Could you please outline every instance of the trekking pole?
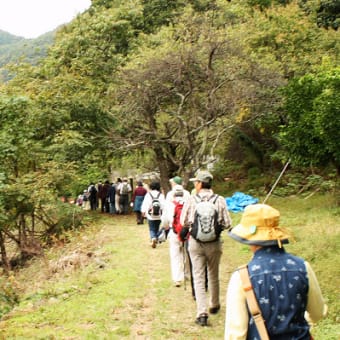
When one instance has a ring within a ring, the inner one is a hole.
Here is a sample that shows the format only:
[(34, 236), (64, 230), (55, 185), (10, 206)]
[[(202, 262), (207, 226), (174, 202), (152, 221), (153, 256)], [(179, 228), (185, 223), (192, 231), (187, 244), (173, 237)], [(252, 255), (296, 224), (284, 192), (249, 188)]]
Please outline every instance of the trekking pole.
[(272, 193), (279, 181), (286, 170), (290, 162), (290, 158), (285, 165), (279, 176), (275, 182), (271, 189), (265, 198), (263, 202), (263, 204), (266, 202)]
[(183, 262), (183, 267), (184, 283), (184, 290), (186, 290), (186, 278), (185, 274), (186, 262), (186, 256), (185, 243), (183, 240), (182, 244), (183, 250), (182, 248)]

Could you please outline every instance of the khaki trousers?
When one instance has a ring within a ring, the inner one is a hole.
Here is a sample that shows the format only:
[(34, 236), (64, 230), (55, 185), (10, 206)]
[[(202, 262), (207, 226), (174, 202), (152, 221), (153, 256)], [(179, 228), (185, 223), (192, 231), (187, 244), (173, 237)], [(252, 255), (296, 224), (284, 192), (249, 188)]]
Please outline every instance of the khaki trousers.
[(219, 265), (222, 253), (222, 244), (220, 240), (214, 242), (204, 243), (196, 241), (193, 237), (190, 237), (189, 242), (189, 252), (192, 263), (194, 284), (195, 290), (197, 310), (197, 317), (204, 313), (207, 314), (208, 310), (207, 295), (205, 289), (205, 268), (208, 267), (208, 289), (210, 297), (209, 307), (216, 307), (220, 305), (219, 294)]

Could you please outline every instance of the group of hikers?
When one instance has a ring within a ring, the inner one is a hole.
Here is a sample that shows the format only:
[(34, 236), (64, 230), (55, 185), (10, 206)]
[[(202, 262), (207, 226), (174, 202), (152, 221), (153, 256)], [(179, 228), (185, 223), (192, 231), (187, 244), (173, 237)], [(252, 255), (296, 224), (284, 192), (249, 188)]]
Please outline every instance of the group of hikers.
[(100, 209), (102, 213), (119, 214), (125, 214), (125, 215), (129, 213), (129, 208), (130, 194), (132, 190), (131, 184), (128, 182), (128, 178), (124, 177), (123, 179), (119, 178), (117, 180), (115, 183), (110, 183), (107, 179), (104, 183), (100, 181), (96, 184), (92, 182), (87, 189), (84, 189), (84, 192), (78, 196), (75, 203), (80, 206), (81, 206), (86, 210), (95, 210)]
[[(222, 251), (221, 233), (225, 230), (232, 239), (249, 246), (253, 256), (249, 263), (233, 272), (228, 285), (226, 303), (225, 340), (250, 339), (254, 340), (273, 339), (281, 340), (296, 339), (312, 339), (309, 326), (327, 315), (327, 309), (316, 276), (309, 263), (303, 259), (286, 252), (283, 245), (289, 242), (291, 234), (279, 224), (280, 212), (267, 204), (251, 204), (245, 208), (240, 222), (236, 227), (231, 227), (231, 220), (225, 198), (214, 193), (212, 188), (213, 176), (209, 171), (199, 171), (195, 178), (189, 179), (195, 186), (191, 193), (184, 188), (182, 178), (177, 176), (170, 179), (171, 189), (165, 196), (158, 181), (152, 181), (146, 189), (141, 181), (133, 191), (130, 184), (127, 192), (132, 194), (130, 202), (136, 214), (137, 223), (142, 225), (145, 218), (148, 223), (151, 247), (156, 248), (159, 243), (168, 240), (169, 244), (171, 275), (175, 286), (179, 287), (191, 278), (193, 296), (196, 302), (196, 312), (195, 323), (202, 326), (209, 326), (209, 314), (217, 314), (220, 310), (219, 268)], [(118, 193), (119, 213), (127, 213), (129, 198), (127, 204), (121, 197), (127, 191), (122, 186), (128, 180), (124, 178), (115, 188)], [(111, 212), (114, 208), (110, 205), (116, 202), (116, 197), (110, 197), (108, 193), (115, 184), (106, 183), (108, 199), (103, 199), (104, 208)], [(88, 191), (90, 197), (91, 185)]]

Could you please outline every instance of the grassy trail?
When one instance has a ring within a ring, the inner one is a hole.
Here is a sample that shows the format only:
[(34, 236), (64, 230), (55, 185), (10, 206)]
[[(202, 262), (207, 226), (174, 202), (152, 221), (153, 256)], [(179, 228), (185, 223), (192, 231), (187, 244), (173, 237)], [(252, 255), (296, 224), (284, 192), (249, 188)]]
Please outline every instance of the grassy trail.
[[(133, 216), (124, 217), (120, 216), (110, 217), (99, 215), (100, 225), (86, 230), (69, 244), (51, 251), (44, 260), (39, 260), (21, 272), (17, 280), (22, 282), (26, 276), (24, 298), (20, 305), (0, 322), (0, 334), (3, 339), (183, 339), (222, 339), (224, 328), (225, 289), (231, 267), (225, 265), (226, 255), (221, 268), (221, 295), (222, 311), (216, 316), (210, 316), (211, 327), (203, 328), (194, 324), (196, 308), (191, 293), (190, 281), (186, 283), (186, 288), (173, 286), (170, 276), (169, 249), (167, 242), (158, 245), (156, 249), (150, 247), (147, 225), (136, 225)], [(73, 265), (64, 264), (64, 260), (71, 258), (75, 261)], [(79, 255), (79, 261), (76, 260), (75, 254)]]
[[(195, 302), (192, 298), (190, 282), (184, 287), (174, 287), (171, 281), (168, 243), (166, 242), (152, 249), (149, 244), (149, 237), (147, 225), (136, 225), (134, 216), (106, 216), (98, 214), (97, 222), (81, 232), (72, 235), (72, 241), (47, 252), (45, 258), (33, 261), (30, 266), (15, 275), (15, 279), (22, 293), (20, 304), (0, 321), (0, 339), (198, 339), (223, 339), (225, 310), (225, 293), (230, 274), (239, 265), (247, 262), (251, 255), (246, 247), (231, 240), (224, 234), (223, 254), (220, 268), (221, 300), (222, 307), (220, 313), (209, 317), (211, 327), (203, 328), (194, 324), (195, 312)], [(339, 329), (331, 319), (317, 328), (317, 339), (338, 340)], [(241, 216), (233, 214), (233, 225), (237, 223)], [(335, 257), (336, 273), (339, 268), (339, 256)], [(334, 287), (329, 287), (329, 295), (332, 300)], [(336, 312), (339, 304), (335, 303), (331, 314)], [(293, 219), (285, 221), (295, 224)], [(316, 234), (317, 242), (322, 243)], [(329, 245), (329, 238), (324, 241)], [(303, 222), (310, 224), (310, 220)]]

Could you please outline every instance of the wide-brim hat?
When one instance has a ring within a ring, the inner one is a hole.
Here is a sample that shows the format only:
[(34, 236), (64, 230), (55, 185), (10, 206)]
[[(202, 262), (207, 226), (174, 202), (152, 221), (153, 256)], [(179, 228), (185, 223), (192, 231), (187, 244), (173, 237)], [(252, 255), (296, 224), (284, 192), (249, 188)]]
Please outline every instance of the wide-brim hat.
[(212, 181), (213, 177), (213, 175), (208, 171), (199, 171), (194, 178), (190, 178), (189, 181), (193, 181), (195, 182), (197, 181), (206, 183), (210, 183)]
[(235, 240), (242, 243), (252, 245), (266, 246), (279, 245), (281, 248), (281, 244), (288, 243), (291, 236), (290, 232), (284, 228), (279, 226), (280, 212), (268, 205), (264, 204), (254, 204), (246, 207), (242, 216), (240, 223), (229, 231), (228, 235)]

